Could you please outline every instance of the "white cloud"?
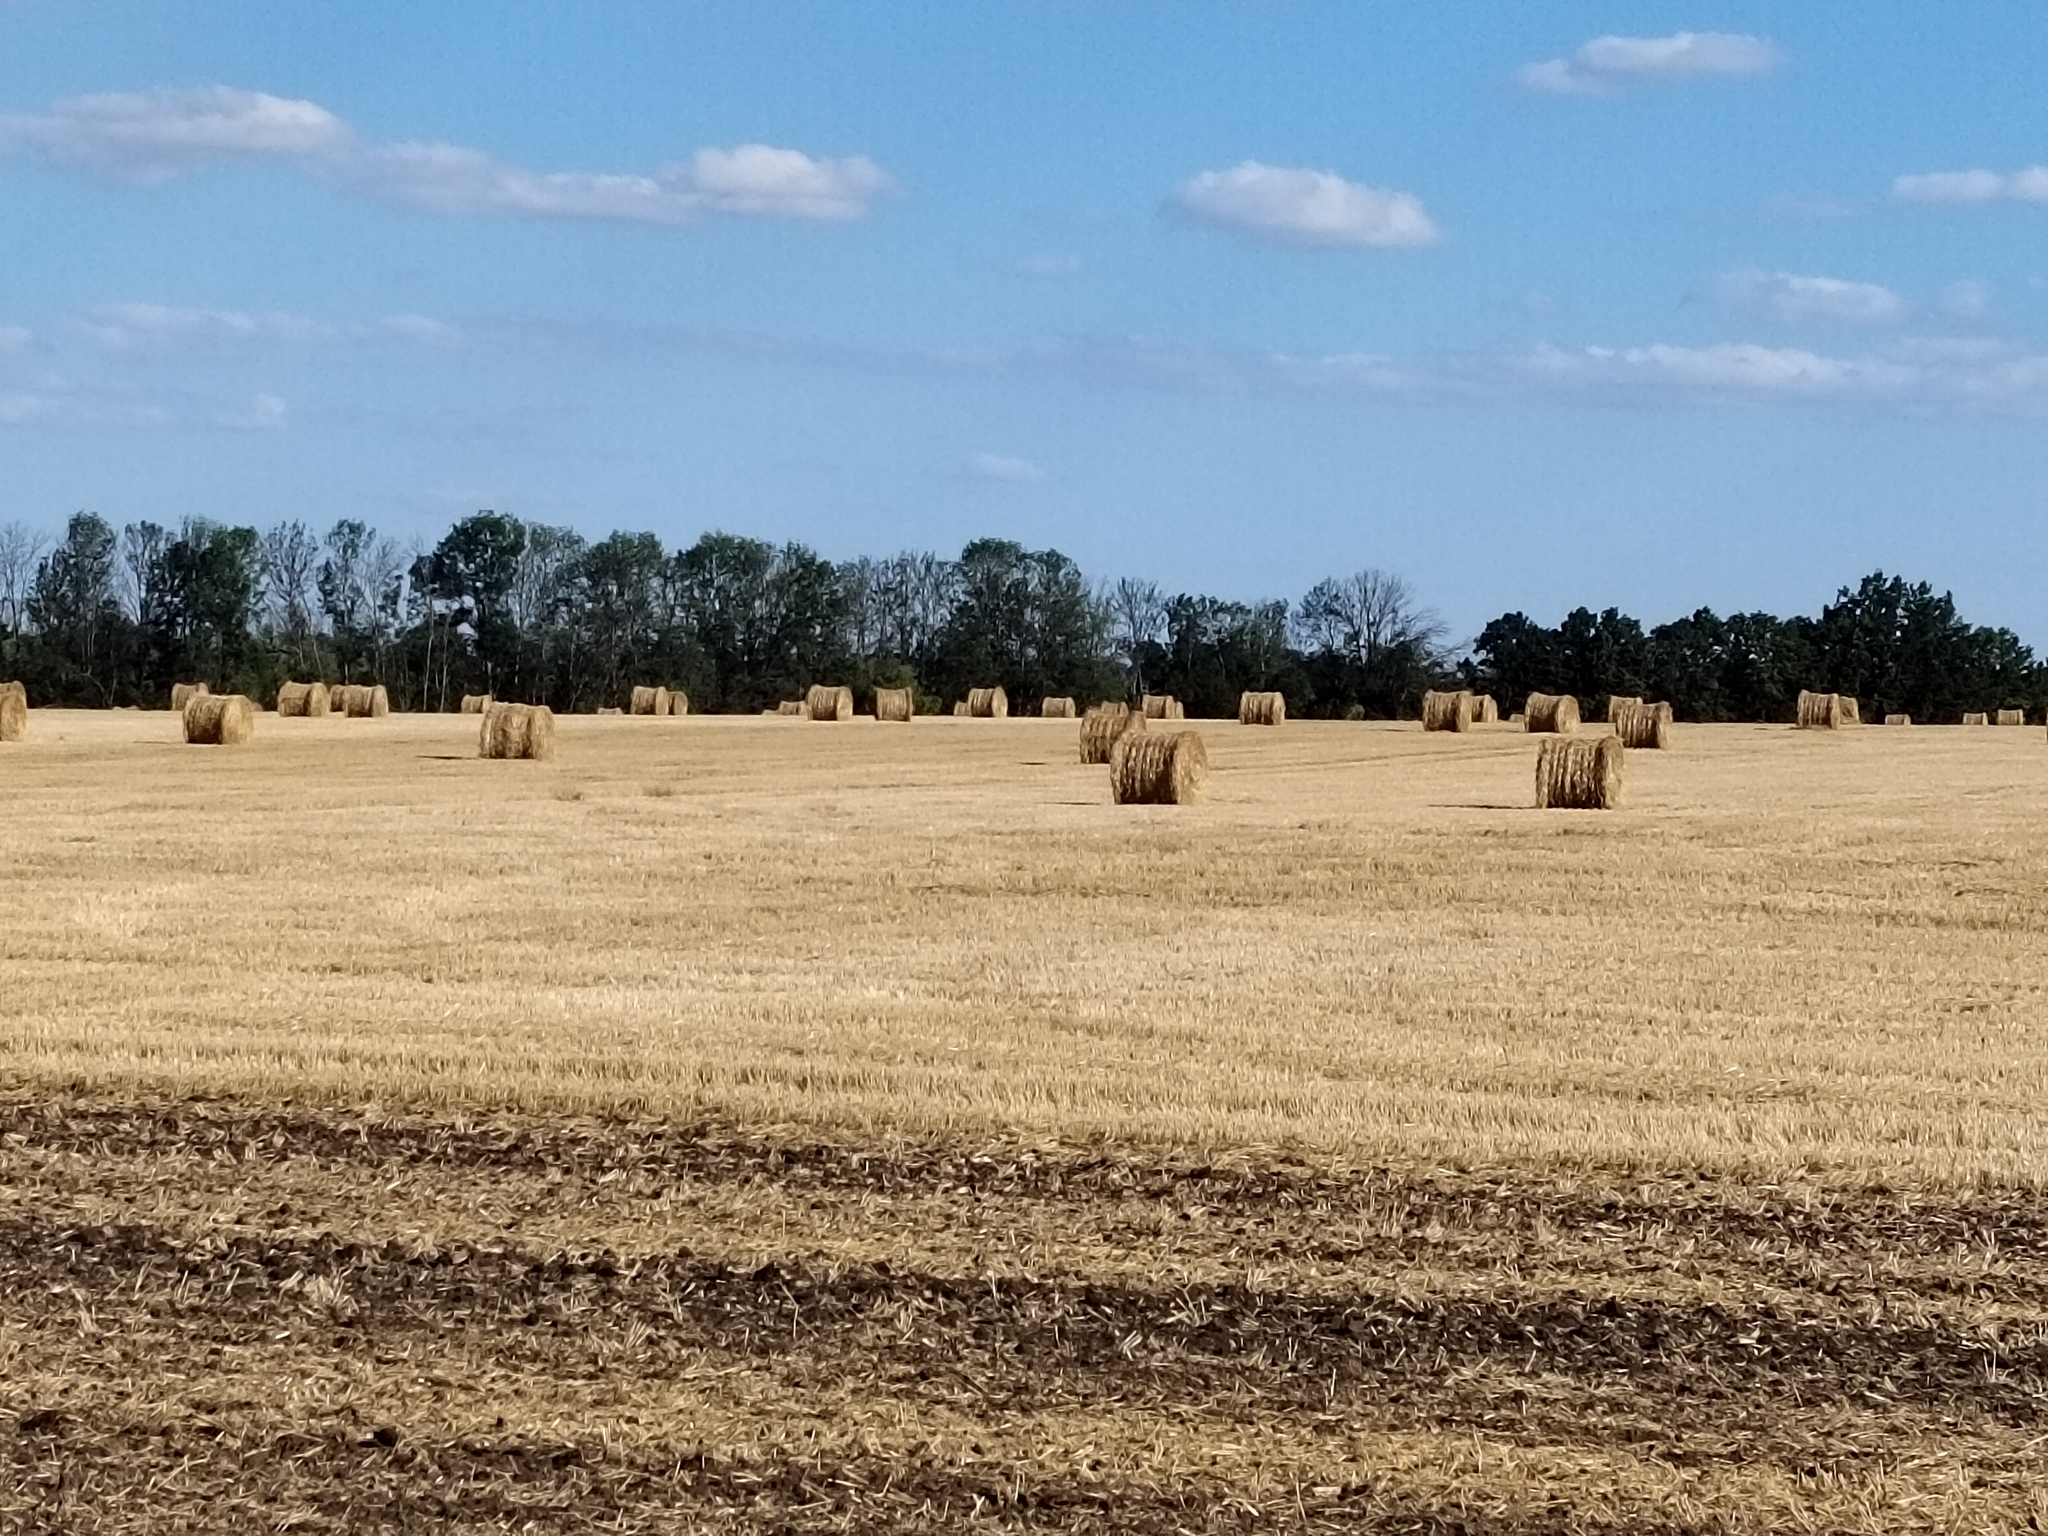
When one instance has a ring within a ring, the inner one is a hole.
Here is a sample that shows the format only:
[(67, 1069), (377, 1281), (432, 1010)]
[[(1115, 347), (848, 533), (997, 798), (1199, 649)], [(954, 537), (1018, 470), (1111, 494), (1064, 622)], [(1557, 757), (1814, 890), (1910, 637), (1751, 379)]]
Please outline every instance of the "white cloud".
[(95, 305), (80, 322), (87, 335), (107, 350), (137, 350), (204, 341), (270, 341), (300, 344), (330, 340), (338, 334), (334, 328), (298, 315), (280, 312), (253, 314), (237, 311), (199, 309), (141, 303)]
[(201, 90), (78, 97), (60, 101), (44, 114), (0, 117), (0, 146), (30, 149), (61, 168), (124, 181), (159, 182), (211, 162), (265, 158), (285, 162), (385, 199), (448, 213), (680, 224), (711, 216), (770, 216), (831, 222), (860, 218), (894, 184), (868, 157), (816, 158), (797, 150), (758, 144), (697, 149), (688, 159), (650, 173), (540, 172), (505, 163), (477, 149), (438, 143), (365, 144), (344, 121), (312, 102), (216, 86)]
[(278, 430), (285, 426), (288, 411), (287, 402), (274, 394), (258, 393), (244, 406), (215, 412), (213, 418), (216, 425), (239, 431), (265, 431)]
[(1825, 277), (1751, 272), (1725, 274), (1706, 286), (1708, 295), (1723, 304), (1786, 321), (1824, 320), (1857, 323), (1884, 323), (1904, 317), (1908, 306), (1898, 293), (1879, 285)]
[(465, 339), (459, 329), (444, 322), (424, 316), (408, 314), (384, 317), (377, 325), (386, 334), (435, 346), (457, 346)]
[(991, 453), (979, 453), (969, 457), (960, 467), (960, 473), (969, 478), (1011, 484), (1025, 484), (1042, 482), (1046, 477), (1044, 470), (1034, 462), (1022, 458)]
[(127, 180), (158, 182), (201, 164), (224, 159), (311, 158), (335, 154), (347, 148), (352, 136), (343, 121), (311, 102), (216, 86), (197, 90), (88, 95), (59, 101), (45, 114), (0, 117), (0, 144), (17, 144), (37, 150), (60, 167)]
[(1522, 84), (1529, 89), (1557, 95), (1605, 95), (1632, 85), (1709, 78), (1751, 78), (1772, 72), (1782, 60), (1778, 49), (1769, 41), (1749, 35), (1707, 32), (1680, 32), (1667, 37), (1649, 38), (1607, 35), (1590, 40), (1567, 57), (1527, 64), (1517, 74)]
[(1997, 202), (2048, 202), (2048, 166), (2036, 165), (2007, 175), (1982, 169), (1898, 176), (1892, 184), (1892, 196), (1898, 200), (1926, 204), (1961, 206), (1982, 205)]
[(1207, 223), (1286, 243), (1348, 247), (1411, 248), (1435, 244), (1440, 234), (1419, 200), (1409, 193), (1379, 189), (1346, 180), (1333, 173), (1270, 166), (1247, 160), (1228, 170), (1204, 172), (1181, 184), (1172, 197), (1172, 206), (1184, 214)]

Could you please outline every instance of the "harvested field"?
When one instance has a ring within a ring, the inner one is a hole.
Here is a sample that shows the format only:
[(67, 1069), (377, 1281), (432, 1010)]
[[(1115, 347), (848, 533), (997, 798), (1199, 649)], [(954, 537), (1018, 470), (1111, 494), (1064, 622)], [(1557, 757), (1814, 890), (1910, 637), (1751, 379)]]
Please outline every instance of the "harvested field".
[[(46, 711), (1, 764), (8, 978), (0, 1008), (0, 1529), (63, 1530), (1385, 1530), (1440, 1533), (2023, 1529), (2047, 1516), (2048, 986), (2037, 953), (2048, 910), (2028, 838), (2048, 810), (2048, 758), (2034, 733), (1675, 726), (1680, 752), (1631, 755), (1626, 810), (1564, 818), (1530, 808), (1527, 736), (1306, 722), (1275, 733), (1207, 723), (1208, 799), (1153, 816), (1112, 807), (1104, 769), (1073, 762), (1073, 722), (797, 734), (759, 718), (703, 717), (682, 737), (589, 716), (559, 721), (556, 759), (516, 773), (475, 758), (476, 717), (397, 715), (374, 734), (279, 717), (236, 754), (186, 753), (150, 717)], [(293, 830), (332, 814), (353, 829), (309, 867)]]

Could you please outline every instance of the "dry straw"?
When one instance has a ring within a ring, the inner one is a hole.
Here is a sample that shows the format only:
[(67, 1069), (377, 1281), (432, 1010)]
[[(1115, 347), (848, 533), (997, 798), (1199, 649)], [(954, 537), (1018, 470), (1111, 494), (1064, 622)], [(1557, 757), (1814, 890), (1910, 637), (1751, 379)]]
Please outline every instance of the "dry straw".
[(1914, 724), (1911, 715), (1907, 713), (1889, 713), (1884, 716), (1884, 725), (1906, 727)]
[(1141, 707), (1146, 719), (1163, 720), (1181, 720), (1185, 718), (1184, 708), (1178, 699), (1170, 695), (1147, 694), (1142, 696)]
[(2022, 726), (2026, 724), (2025, 713), (2023, 709), (2001, 709), (1997, 711), (1996, 724), (2000, 726)]
[(966, 700), (956, 701), (953, 707), (952, 713), (955, 718), (966, 718), (969, 713), (969, 707)]
[(1648, 704), (1637, 700), (1624, 702), (1619, 709), (1610, 708), (1610, 718), (1616, 738), (1627, 748), (1663, 749), (1668, 748), (1673, 716), (1672, 706), (1663, 702)]
[(24, 739), (26, 733), (28, 709), (25, 685), (18, 681), (0, 683), (0, 742), (18, 742)]
[(483, 712), (479, 735), (479, 756), (488, 759), (547, 760), (554, 756), (555, 734), (554, 715), (548, 707), (494, 702)]
[(666, 716), (669, 712), (668, 689), (656, 686), (637, 685), (632, 688), (630, 698), (630, 714), (637, 716)]
[(1239, 724), (1246, 725), (1278, 726), (1286, 723), (1286, 707), (1284, 695), (1277, 691), (1247, 691), (1240, 694)]
[(875, 692), (875, 713), (878, 721), (906, 723), (912, 719), (914, 710), (912, 689), (907, 688), (878, 688)]
[(460, 701), (459, 712), (463, 714), (483, 714), (494, 701), (491, 694), (465, 694)]
[[(618, 706), (604, 706), (597, 709), (596, 714), (601, 717), (609, 716), (614, 717), (623, 717), (624, 711)], [(773, 715), (775, 711), (770, 710), (763, 713)], [(490, 706), (486, 704), (486, 709)]]
[(1473, 697), (1473, 722), (1479, 724), (1495, 724), (1500, 719), (1496, 702), (1491, 695), (1480, 694)]
[(690, 713), (690, 701), (686, 692), (678, 689), (668, 690), (667, 712), (671, 717), (686, 716)]
[(1007, 718), (1009, 711), (1007, 696), (1004, 689), (999, 687), (976, 688), (969, 690), (966, 713), (970, 718)]
[(1641, 696), (1610, 696), (1607, 705), (1606, 720), (1608, 724), (1613, 725), (1618, 723), (1620, 711), (1630, 707), (1640, 707), (1643, 703)]
[(1147, 728), (1144, 714), (1132, 710), (1124, 703), (1097, 705), (1088, 711), (1081, 721), (1079, 740), (1080, 761), (1085, 764), (1096, 765), (1110, 763), (1114, 746), (1129, 732), (1142, 732)]
[(1834, 730), (1851, 723), (1841, 695), (1803, 691), (1798, 695), (1797, 710), (1797, 728), (1807, 730)]
[(1512, 712), (1509, 717), (1508, 724), (1516, 726), (1525, 726), (1525, 716), (1521, 711)]
[(204, 681), (190, 684), (174, 684), (171, 690), (171, 709), (182, 712), (191, 698), (207, 694), (210, 688)]
[(1065, 696), (1047, 696), (1042, 700), (1040, 712), (1041, 718), (1058, 719), (1074, 719), (1077, 714), (1076, 702), (1073, 698)]
[(1540, 747), (1536, 765), (1536, 797), (1538, 808), (1557, 808), (1606, 810), (1619, 808), (1622, 802), (1622, 781), (1625, 750), (1618, 736), (1609, 735), (1600, 737), (1546, 740)]
[(1469, 691), (1442, 691), (1432, 690), (1424, 693), (1422, 701), (1422, 724), (1425, 732), (1463, 732), (1469, 729), (1474, 717), (1473, 709), (1474, 697)]
[(333, 691), (338, 697), (334, 702), (335, 709), (349, 718), (383, 718), (389, 714), (388, 692), (384, 685), (348, 685)]
[(1115, 804), (1186, 804), (1200, 799), (1205, 795), (1208, 769), (1206, 749), (1200, 734), (1190, 731), (1165, 733), (1132, 730), (1115, 743), (1109, 762), (1113, 797)]
[(774, 713), (780, 716), (801, 718), (805, 715), (806, 709), (805, 702), (800, 700), (780, 702)]
[(804, 706), (806, 718), (815, 721), (851, 721), (854, 717), (854, 702), (852, 690), (845, 686), (813, 685), (808, 691)]
[(188, 699), (182, 711), (183, 738), (187, 744), (225, 745), (229, 746), (246, 744), (253, 737), (255, 710), (250, 700), (242, 695), (222, 695), (198, 694)]
[(1988, 724), (1988, 714), (1980, 712), (1970, 712), (1963, 715), (1961, 723), (1965, 726), (1984, 726)]
[(1527, 698), (1523, 714), (1525, 731), (1533, 733), (1575, 734), (1580, 726), (1580, 712), (1575, 696), (1532, 693)]
[(331, 712), (331, 692), (324, 683), (316, 681), (311, 683), (287, 682), (280, 686), (277, 697), (276, 713), (281, 717), (326, 718)]
[(1847, 726), (1860, 726), (1860, 710), (1858, 700), (1853, 696), (1839, 695), (1842, 723)]

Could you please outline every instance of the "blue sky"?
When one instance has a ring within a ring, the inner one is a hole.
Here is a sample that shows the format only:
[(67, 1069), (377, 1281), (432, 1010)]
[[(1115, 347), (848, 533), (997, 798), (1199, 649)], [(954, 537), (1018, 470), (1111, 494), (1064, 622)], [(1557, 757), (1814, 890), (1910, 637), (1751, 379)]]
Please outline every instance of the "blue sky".
[(1089, 570), (1245, 598), (1296, 595), (1319, 577), (1375, 565), (1401, 572), (1462, 636), (1511, 606), (1549, 620), (1581, 601), (1662, 619), (1697, 606), (1808, 611), (1875, 566), (1953, 587), (1966, 612), (2048, 646), (2048, 431), (2048, 36), (2035, 5), (1475, 4), (1430, 8), (1267, 0), (976, 3), (275, 4), (0, 0), (0, 516), (53, 528), (80, 506), (116, 520), (362, 518), (409, 539), (482, 506), (597, 533), (646, 527), (679, 544), (710, 527), (809, 542), (835, 558), (1003, 535), (1068, 551)]

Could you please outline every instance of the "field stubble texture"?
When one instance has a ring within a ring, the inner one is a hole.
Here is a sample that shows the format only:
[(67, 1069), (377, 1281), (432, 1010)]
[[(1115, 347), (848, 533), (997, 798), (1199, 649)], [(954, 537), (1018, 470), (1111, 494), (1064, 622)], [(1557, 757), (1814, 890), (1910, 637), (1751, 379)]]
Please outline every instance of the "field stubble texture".
[[(569, 718), (553, 764), (477, 762), (473, 719), (396, 717), (373, 737), (317, 720), (276, 719), (240, 754), (184, 753), (173, 716), (50, 713), (1, 767), (7, 986), (0, 989), (0, 1529), (816, 1529), (1595, 1531), (1994, 1530), (2048, 1519), (2048, 1209), (2043, 1205), (2047, 899), (2024, 850), (2048, 803), (2030, 734), (1676, 728), (1672, 752), (1631, 757), (1628, 810), (1541, 815), (1528, 804), (1534, 744), (1506, 727), (1427, 739), (1412, 727), (1209, 728), (1210, 800), (1196, 807), (1114, 808), (1103, 770), (1073, 763), (1073, 723), (932, 721), (798, 736), (757, 721), (697, 719), (675, 733)], [(329, 813), (352, 830), (309, 862), (294, 827)]]

